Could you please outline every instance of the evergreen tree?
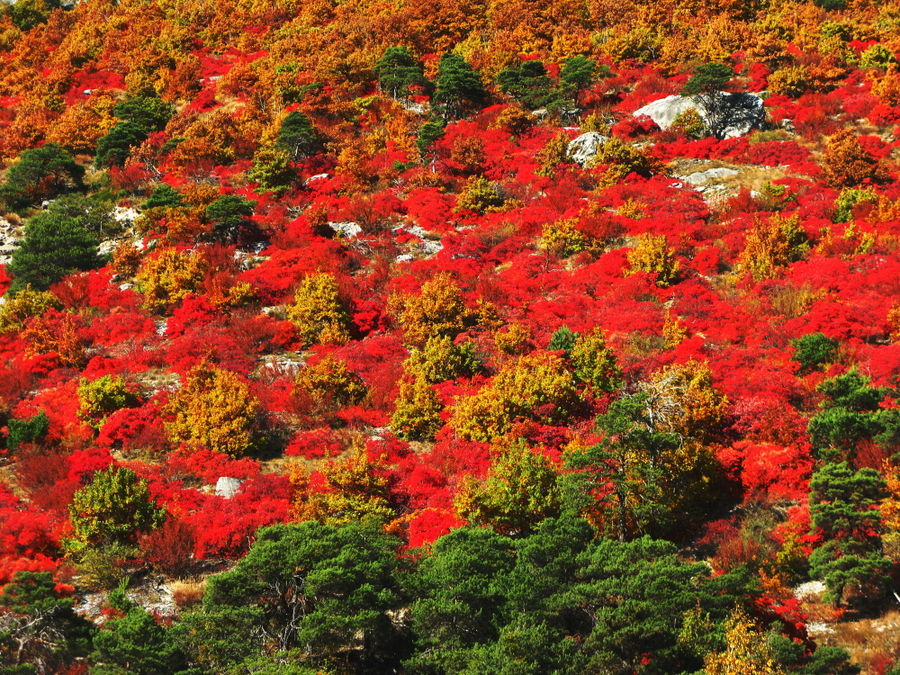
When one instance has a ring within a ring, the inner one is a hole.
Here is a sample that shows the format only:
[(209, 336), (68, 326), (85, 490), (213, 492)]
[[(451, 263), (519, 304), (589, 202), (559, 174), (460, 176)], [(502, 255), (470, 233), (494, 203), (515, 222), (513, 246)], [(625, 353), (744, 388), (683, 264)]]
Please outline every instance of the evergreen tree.
[(18, 571), (0, 593), (0, 672), (14, 674), (64, 672), (73, 659), (87, 654), (94, 625), (74, 613), (72, 599), (58, 596), (55, 583), (50, 572)]
[(119, 166), (123, 165), (129, 156), (132, 148), (141, 144), (148, 136), (147, 130), (131, 121), (120, 121), (104, 136), (98, 140), (95, 156), (95, 163), (97, 167)]
[(163, 183), (154, 189), (154, 190), (142, 206), (143, 209), (162, 208), (176, 208), (184, 205), (182, 194), (170, 185)]
[(455, 530), (437, 541), (431, 554), (423, 559), (414, 577), (409, 578), (412, 593), (417, 597), (411, 608), (412, 622), (417, 644), (417, 654), (408, 665), (414, 672), (463, 673), (472, 647), (495, 641), (504, 622), (502, 612), (507, 576), (516, 561), (511, 539), (487, 529), (468, 527)]
[(533, 109), (544, 107), (548, 105), (554, 97), (553, 84), (543, 63), (537, 59), (522, 62), (518, 67), (505, 69), (498, 74), (497, 81), (502, 91), (511, 96), (528, 108)]
[(487, 95), (480, 77), (461, 56), (453, 53), (446, 53), (441, 58), (435, 83), (436, 89), (434, 97), (435, 102), (439, 104), (445, 118), (458, 118), (467, 104), (476, 104), (482, 102)]
[(98, 240), (74, 218), (48, 211), (35, 215), (26, 225), (25, 236), (20, 245), (14, 252), (8, 268), (14, 279), (11, 289), (13, 293), (29, 285), (40, 290), (45, 290), (68, 274), (78, 270), (90, 270), (100, 266), (101, 261), (97, 253)]
[(416, 141), (416, 146), (423, 160), (430, 156), (433, 158), (433, 145), (445, 134), (445, 125), (442, 120), (431, 120), (419, 128)]
[(229, 243), (235, 242), (245, 224), (250, 224), (247, 219), (254, 214), (255, 203), (246, 198), (238, 195), (225, 195), (208, 205), (205, 211), (206, 219), (215, 224), (211, 235), (214, 240)]
[(292, 111), (283, 121), (278, 134), (278, 144), (289, 152), (291, 159), (295, 161), (302, 157), (313, 154), (319, 145), (318, 135), (308, 117), (300, 111)]
[(647, 403), (647, 393), (621, 397), (612, 402), (607, 412), (597, 418), (597, 429), (604, 434), (604, 439), (594, 446), (570, 452), (566, 458), (566, 465), (576, 471), (568, 477), (570, 496), (580, 508), (589, 512), (598, 508), (609, 513), (599, 515), (598, 525), (625, 541), (632, 533), (659, 530), (667, 525), (670, 515), (664, 485), (668, 477), (664, 471), (673, 467), (667, 456), (681, 445), (676, 434), (656, 432), (651, 419)]
[(159, 625), (147, 611), (127, 599), (121, 586), (110, 594), (109, 603), (120, 612), (124, 612), (124, 616), (111, 618), (103, 624), (103, 628), (94, 635), (91, 659), (95, 664), (90, 671), (90, 675), (171, 675), (183, 671), (186, 666), (186, 657), (176, 643), (173, 635), (166, 629)]
[(728, 125), (729, 115), (733, 116), (734, 112), (729, 113), (729, 96), (720, 92), (734, 75), (732, 68), (725, 64), (712, 62), (698, 66), (693, 75), (682, 89), (681, 94), (687, 96), (693, 96), (701, 105), (706, 113), (704, 119), (709, 132), (715, 137), (720, 138)]
[(560, 71), (560, 87), (562, 95), (571, 98), (573, 103), (577, 105), (580, 92), (589, 87), (596, 77), (610, 74), (608, 68), (599, 69), (594, 61), (582, 55), (576, 55), (565, 60)]
[(133, 542), (139, 532), (146, 532), (162, 525), (166, 512), (155, 504), (150, 494), (147, 481), (138, 477), (131, 469), (113, 466), (95, 472), (89, 484), (75, 492), (69, 507), (69, 513), (75, 536), (74, 548), (78, 549), (86, 545), (97, 545)]
[(827, 398), (820, 404), (820, 411), (809, 420), (808, 430), (814, 450), (823, 458), (839, 457), (843, 459), (853, 459), (860, 441), (871, 439), (890, 452), (896, 452), (900, 445), (900, 410), (893, 408), (881, 408), (881, 402), (888, 393), (888, 389), (870, 386), (867, 378), (852, 370), (845, 374), (825, 380), (815, 388)]
[(550, 351), (564, 351), (566, 358), (571, 358), (571, 353), (579, 334), (570, 330), (567, 326), (560, 326), (552, 335), (547, 348)]
[(401, 46), (396, 46), (387, 48), (375, 66), (375, 72), (382, 92), (391, 97), (402, 99), (408, 97), (411, 85), (425, 85), (424, 70), (422, 64), (414, 58), (407, 47)]
[(5, 184), (0, 189), (0, 199), (11, 209), (18, 209), (55, 196), (64, 192), (78, 190), (83, 187), (83, 178), (85, 171), (64, 148), (54, 143), (48, 143), (40, 147), (24, 151), (18, 162), (12, 165), (7, 173)]
[(792, 341), (795, 351), (794, 360), (800, 363), (801, 372), (809, 372), (833, 361), (840, 343), (836, 340), (827, 337), (821, 332), (807, 334)]
[[(236, 612), (240, 623), (263, 638), (256, 648), (281, 652), (297, 647), (305, 656), (306, 665), (327, 670), (351, 657), (361, 670), (382, 668), (397, 657), (393, 644), (394, 630), (386, 612), (396, 607), (399, 597), (394, 578), (398, 540), (384, 533), (377, 524), (357, 522), (340, 527), (310, 521), (294, 525), (278, 525), (260, 530), (252, 549), (232, 570), (209, 578), (201, 610), (191, 623), (197, 628), (204, 617), (222, 616), (222, 612)], [(196, 635), (190, 639), (197, 649), (203, 646), (204, 639)]]
[(10, 419), (7, 425), (9, 430), (6, 444), (8, 449), (12, 452), (18, 450), (19, 446), (24, 443), (34, 443), (40, 441), (46, 434), (49, 429), (49, 419), (43, 410), (38, 413), (29, 419)]
[(175, 111), (173, 105), (153, 96), (138, 96), (120, 102), (113, 109), (114, 114), (121, 120), (134, 124), (147, 134), (163, 130)]
[(99, 238), (111, 234), (120, 227), (113, 216), (113, 201), (101, 193), (88, 196), (79, 194), (64, 194), (52, 201), (43, 211), (49, 216), (64, 217), (74, 220), (76, 224)]
[(854, 600), (858, 602), (875, 600), (884, 592), (889, 578), (890, 562), (883, 554), (881, 536), (883, 529), (878, 503), (887, 496), (886, 483), (876, 470), (868, 468), (854, 470), (845, 462), (824, 464), (813, 476), (810, 482), (810, 513), (814, 532), (825, 539), (810, 555), (811, 576), (823, 579), (828, 587), (830, 598), (836, 603), (841, 602), (845, 589), (857, 590)]

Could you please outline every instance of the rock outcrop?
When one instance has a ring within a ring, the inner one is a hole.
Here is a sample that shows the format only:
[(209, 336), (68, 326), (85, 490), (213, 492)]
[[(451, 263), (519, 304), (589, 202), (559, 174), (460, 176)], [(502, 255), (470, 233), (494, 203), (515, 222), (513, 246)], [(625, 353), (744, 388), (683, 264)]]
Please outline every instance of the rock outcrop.
[(571, 160), (584, 167), (596, 156), (601, 145), (605, 143), (609, 138), (597, 132), (585, 132), (568, 143), (567, 149), (567, 153)]
[(633, 116), (648, 116), (663, 130), (670, 128), (679, 115), (691, 109), (695, 109), (712, 134), (720, 138), (727, 138), (745, 135), (754, 129), (761, 128), (765, 122), (765, 110), (762, 99), (758, 94), (715, 92), (711, 94), (691, 96), (671, 95), (652, 102), (635, 111)]

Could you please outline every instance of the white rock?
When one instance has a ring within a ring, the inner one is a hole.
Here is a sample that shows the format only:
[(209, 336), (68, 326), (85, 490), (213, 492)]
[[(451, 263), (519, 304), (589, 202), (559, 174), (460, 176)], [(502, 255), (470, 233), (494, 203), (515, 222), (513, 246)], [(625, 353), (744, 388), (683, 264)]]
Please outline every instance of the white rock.
[(129, 207), (116, 206), (113, 210), (112, 215), (113, 219), (120, 223), (132, 223), (140, 214), (139, 210)]
[(117, 246), (119, 242), (116, 240), (104, 240), (98, 245), (97, 249), (99, 256), (105, 256), (111, 254)]
[(429, 256), (435, 255), (443, 249), (443, 245), (442, 241), (438, 240), (423, 240), (422, 245), (422, 249), (425, 254)]
[(586, 132), (569, 142), (567, 149), (568, 156), (575, 162), (582, 166), (584, 166), (592, 159), (596, 156), (600, 146), (608, 140), (609, 138), (597, 132)]
[(218, 478), (215, 487), (215, 494), (226, 499), (231, 499), (237, 494), (243, 481), (236, 478), (223, 476)]
[(702, 97), (671, 95), (652, 102), (640, 108), (633, 113), (634, 117), (645, 116), (649, 117), (663, 130), (669, 129), (679, 115), (691, 109), (695, 110), (707, 125), (714, 123), (721, 128), (720, 137), (727, 138), (745, 135), (753, 129), (760, 127), (765, 119), (765, 111), (762, 98), (758, 94), (746, 93), (733, 93), (717, 92), (716, 96), (724, 99), (722, 116), (721, 120), (713, 120), (713, 115), (703, 103)]
[(328, 222), (328, 226), (337, 234), (342, 237), (356, 237), (362, 232), (362, 228), (358, 223), (351, 221), (344, 222)]
[(407, 111), (419, 115), (423, 115), (427, 113), (429, 107), (424, 103), (420, 103), (407, 101), (402, 103), (402, 107)]
[(705, 185), (711, 182), (731, 177), (738, 174), (739, 170), (723, 167), (717, 167), (697, 172), (684, 176), (679, 176), (683, 181), (695, 186)]
[(322, 174), (317, 174), (309, 177), (305, 182), (306, 186), (313, 181), (326, 179), (330, 177), (328, 173), (320, 173)]
[(814, 580), (799, 585), (793, 588), (793, 594), (796, 599), (800, 600), (819, 597), (826, 592), (827, 588), (823, 582), (818, 580)]

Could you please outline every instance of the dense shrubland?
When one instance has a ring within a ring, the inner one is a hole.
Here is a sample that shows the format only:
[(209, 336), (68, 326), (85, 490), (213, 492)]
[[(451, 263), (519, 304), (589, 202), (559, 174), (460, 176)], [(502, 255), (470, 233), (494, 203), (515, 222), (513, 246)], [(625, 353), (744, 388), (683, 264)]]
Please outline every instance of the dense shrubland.
[[(470, 3), (135, 2), (17, 0), (0, 11), (0, 203), (17, 244), (0, 276), (0, 671), (13, 673), (673, 672), (830, 674), (858, 672), (844, 651), (808, 633), (807, 623), (876, 616), (890, 610), (900, 562), (900, 372), (899, 7), (867, 0), (775, 3), (514, 2)], [(669, 95), (691, 94), (715, 107), (719, 92), (765, 92), (766, 127), (729, 138), (722, 111), (681, 113), (665, 131), (635, 110)], [(900, 658), (895, 646), (864, 654), (867, 672), (892, 673)], [(693, 190), (691, 168), (732, 171), (721, 185)], [(800, 603), (790, 589), (813, 579), (825, 583), (823, 603)], [(178, 605), (152, 607), (141, 594), (165, 580)], [(596, 153), (582, 159), (568, 144), (584, 132), (596, 132)], [(95, 590), (104, 593), (90, 623), (74, 611)]]

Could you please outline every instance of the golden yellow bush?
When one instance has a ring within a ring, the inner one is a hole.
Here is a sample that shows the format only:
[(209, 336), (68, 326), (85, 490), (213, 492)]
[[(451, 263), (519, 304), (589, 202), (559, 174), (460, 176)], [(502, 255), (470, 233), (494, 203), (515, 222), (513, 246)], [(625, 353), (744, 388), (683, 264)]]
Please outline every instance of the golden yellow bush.
[(519, 323), (513, 323), (495, 332), (493, 336), (495, 346), (501, 353), (510, 355), (519, 354), (525, 351), (531, 338), (531, 332), (527, 325)]
[(807, 236), (799, 224), (799, 218), (796, 214), (789, 217), (783, 217), (777, 214), (766, 220), (758, 220), (747, 235), (744, 250), (738, 259), (738, 269), (749, 272), (755, 281), (760, 281), (775, 278), (779, 269), (800, 258), (808, 248)]
[(377, 518), (385, 521), (393, 519), (396, 514), (390, 500), (390, 482), (387, 472), (376, 462), (370, 460), (364, 448), (356, 447), (345, 457), (326, 463), (321, 470), (324, 485), (312, 490), (308, 489), (309, 474), (300, 466), (291, 473), (290, 479), (299, 488), (294, 510), (298, 520), (318, 520), (329, 524), (338, 525), (357, 521), (364, 518)]
[(236, 457), (245, 455), (252, 451), (259, 440), (257, 419), (260, 409), (260, 405), (245, 382), (232, 372), (205, 364), (200, 364), (189, 372), (181, 388), (172, 395), (163, 410), (171, 418), (165, 425), (170, 439), (176, 443), (185, 443), (200, 446)]
[(137, 286), (144, 298), (143, 306), (152, 311), (164, 311), (198, 289), (204, 278), (208, 267), (206, 261), (199, 253), (191, 251), (180, 251), (173, 247), (166, 247), (143, 261), (136, 275)]
[(314, 414), (319, 414), (333, 412), (345, 406), (361, 402), (368, 393), (364, 381), (347, 367), (346, 362), (331, 355), (327, 355), (313, 365), (307, 365), (299, 370), (294, 380), (294, 393), (302, 410)]
[(607, 345), (605, 333), (602, 328), (596, 327), (591, 333), (582, 334), (577, 337), (571, 350), (570, 357), (575, 375), (578, 380), (599, 392), (611, 393), (622, 385), (622, 374), (615, 355)]
[(572, 373), (566, 369), (563, 360), (558, 355), (541, 351), (519, 357), (515, 361), (503, 366), (490, 383), (474, 394), (460, 399), (454, 408), (450, 423), (459, 436), (472, 440), (487, 441), (507, 433), (517, 418), (535, 419), (547, 423), (563, 421), (578, 402)]
[(0, 334), (18, 333), (24, 329), (26, 320), (30, 318), (40, 316), (49, 308), (61, 308), (61, 303), (51, 291), (37, 291), (27, 285), (26, 287), (13, 296), (6, 294), (4, 303), (0, 307)]
[(649, 394), (648, 405), (653, 412), (658, 431), (678, 434), (683, 437), (704, 442), (714, 439), (727, 413), (728, 407), (728, 398), (713, 386), (711, 370), (707, 362), (691, 360), (681, 364), (671, 364), (652, 374), (648, 382), (642, 384), (642, 389)]
[(391, 429), (402, 439), (424, 441), (433, 439), (435, 434), (441, 427), (443, 423), (440, 415), (442, 407), (434, 390), (427, 380), (421, 376), (410, 376), (401, 380), (398, 394), (395, 402), (395, 409), (391, 417)]
[(626, 253), (630, 267), (625, 272), (626, 276), (637, 272), (643, 272), (656, 275), (656, 284), (662, 287), (666, 287), (677, 281), (680, 267), (675, 255), (669, 248), (665, 236), (647, 233), (639, 236), (636, 246)]
[(449, 274), (441, 273), (424, 283), (419, 294), (401, 295), (395, 294), (388, 300), (388, 313), (397, 318), (407, 343), (414, 346), (424, 346), (429, 337), (442, 335), (453, 337), (463, 330), (472, 317), (464, 302), (460, 288), (452, 279)]
[(563, 258), (579, 253), (588, 249), (592, 243), (590, 237), (578, 228), (578, 218), (564, 219), (549, 222), (544, 225), (538, 246), (552, 255)]
[(287, 317), (296, 326), (305, 346), (321, 343), (343, 344), (350, 340), (350, 323), (349, 316), (340, 297), (337, 283), (333, 275), (323, 272), (308, 275), (302, 281), (295, 294), (294, 302), (287, 307)]

